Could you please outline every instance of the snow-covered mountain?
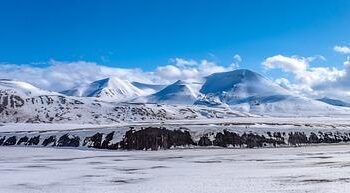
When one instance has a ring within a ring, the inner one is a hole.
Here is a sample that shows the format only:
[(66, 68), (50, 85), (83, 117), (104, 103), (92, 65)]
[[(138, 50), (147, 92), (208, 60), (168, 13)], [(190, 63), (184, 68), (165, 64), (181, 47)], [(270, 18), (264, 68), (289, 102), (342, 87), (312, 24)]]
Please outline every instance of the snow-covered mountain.
[(124, 122), (143, 121), (183, 120), (231, 117), (244, 116), (251, 116), (248, 114), (238, 112), (230, 109), (202, 108), (184, 106), (180, 106), (153, 104), (110, 102), (107, 100), (98, 99), (93, 97), (83, 97), (67, 96), (58, 93), (46, 91), (24, 82), (8, 80), (0, 80), (0, 123), (71, 123), (86, 124), (107, 124)]
[(0, 79), (0, 91), (5, 92), (12, 93), (16, 94), (20, 96), (30, 97), (42, 95), (59, 95), (58, 93), (44, 90), (36, 87), (28, 83), (20, 81), (7, 79)]
[(198, 92), (200, 84), (198, 83), (191, 83), (179, 80), (178, 81), (151, 95), (137, 99), (139, 101), (141, 101), (151, 103), (171, 104), (184, 105), (193, 105), (196, 100), (199, 93)]
[(67, 91), (62, 94), (43, 90), (27, 83), (11, 80), (0, 80), (0, 122), (78, 123), (105, 124), (122, 122), (145, 121), (176, 120), (219, 118), (228, 118), (246, 116), (327, 116), (350, 115), (349, 108), (333, 106), (320, 101), (295, 95), (272, 81), (257, 73), (247, 70), (236, 70), (234, 71), (214, 74), (208, 77), (204, 84), (178, 81), (162, 89), (155, 93), (151, 94), (162, 87), (140, 83), (133, 83), (115, 78), (110, 78), (79, 86)]
[(344, 110), (318, 101), (293, 94), (289, 91), (283, 88), (271, 80), (259, 74), (249, 70), (243, 69), (233, 71), (213, 74), (209, 76), (200, 91), (203, 95), (194, 103), (198, 105), (215, 106), (230, 106), (231, 108), (255, 114), (266, 115), (286, 116), (321, 115), (329, 115), (333, 114), (344, 113)]
[[(210, 97), (218, 97), (221, 103), (225, 103), (231, 105), (239, 104), (248, 100), (253, 96), (265, 97), (268, 96), (277, 96), (290, 95), (291, 93), (277, 84), (263, 76), (259, 74), (249, 70), (242, 69), (228, 72), (218, 73), (213, 74), (209, 76), (204, 84), (200, 90), (201, 93)], [(281, 97), (276, 97), (276, 101)]]
[(95, 81), (89, 84), (85, 84), (77, 86), (69, 90), (64, 91), (60, 92), (68, 96), (89, 97), (96, 97), (108, 101), (115, 101), (113, 102), (121, 101), (125, 101), (132, 98), (145, 95), (148, 93), (134, 86), (133, 84), (126, 80), (122, 80), (116, 77), (111, 77), (113, 78), (108, 78), (100, 80)]
[(137, 88), (141, 90), (145, 93), (147, 93), (147, 95), (153, 94), (165, 88), (168, 85), (156, 84), (150, 84), (138, 82), (132, 82), (131, 84)]
[(320, 99), (317, 99), (317, 100), (331, 105), (343, 107), (350, 107), (350, 103), (337, 99), (327, 98), (329, 97), (324, 97)]

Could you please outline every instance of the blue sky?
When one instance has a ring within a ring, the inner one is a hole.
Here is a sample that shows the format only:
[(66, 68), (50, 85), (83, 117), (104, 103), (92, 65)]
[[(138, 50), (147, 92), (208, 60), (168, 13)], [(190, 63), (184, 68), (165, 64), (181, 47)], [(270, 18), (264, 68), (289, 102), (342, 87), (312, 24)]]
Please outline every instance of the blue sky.
[(219, 1), (191, 0), (164, 1), (158, 0), (101, 1), (83, 0), (55, 0), (51, 1), (41, 0), (1, 0), (0, 5), (0, 61), (8, 63), (45, 63), (51, 59), (69, 61), (81, 60), (94, 61), (104, 65), (133, 68), (138, 67), (149, 70), (168, 62), (170, 58), (178, 57), (196, 59), (209, 59), (225, 65), (230, 63), (234, 54), (240, 54), (244, 61), (241, 67), (252, 68), (260, 68), (260, 64), (266, 57), (277, 54), (309, 56), (322, 54), (336, 65), (341, 65), (342, 58), (337, 56), (332, 50), (334, 45), (343, 44), (350, 44), (350, 1), (311, 0), (307, 1), (297, 0), (284, 1), (270, 0), (223, 0)]
[[(234, 63), (240, 67), (255, 70), (266, 75), (288, 88), (300, 92), (319, 96), (336, 82), (341, 90), (349, 78), (348, 73), (350, 49), (350, 1), (346, 0), (231, 0), (178, 0), (174, 1), (154, 0), (99, 0), (0, 0), (0, 77), (20, 79), (47, 89), (59, 90), (95, 79), (113, 75), (128, 79), (152, 82), (171, 82), (177, 79), (194, 79), (200, 76), (205, 76), (213, 72), (232, 70)], [(234, 60), (234, 55), (242, 57), (242, 61)], [(71, 75), (73, 69), (78, 73)], [(350, 87), (348, 94), (350, 100)], [(335, 46), (339, 48), (335, 52)]]

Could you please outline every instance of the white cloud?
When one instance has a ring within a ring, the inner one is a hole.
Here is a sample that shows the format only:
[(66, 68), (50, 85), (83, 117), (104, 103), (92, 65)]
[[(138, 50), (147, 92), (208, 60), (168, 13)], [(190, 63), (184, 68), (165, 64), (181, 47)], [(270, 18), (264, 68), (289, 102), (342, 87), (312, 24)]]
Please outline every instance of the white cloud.
[(193, 60), (188, 60), (180, 58), (170, 60), (172, 64), (157, 67), (154, 73), (155, 76), (159, 77), (166, 83), (170, 83), (178, 80), (197, 81), (201, 81), (203, 77), (207, 76), (213, 73), (227, 71), (235, 69), (232, 65), (226, 67), (219, 65), (213, 62), (206, 60), (197, 61)]
[[(275, 81), (282, 86), (297, 93), (317, 98), (317, 97), (330, 96), (328, 97), (334, 96), (338, 98), (344, 98), (338, 95), (344, 87), (344, 85), (350, 85), (343, 82), (347, 79), (350, 84), (349, 68), (346, 64), (349, 62), (344, 63), (344, 69), (339, 69), (332, 67), (311, 67), (309, 64), (317, 59), (325, 60), (325, 58), (321, 56), (311, 57), (301, 57), (295, 56), (289, 57), (287, 56), (277, 55), (268, 58), (261, 64), (267, 69), (280, 69), (283, 71), (291, 73), (293, 76), (293, 80), (291, 83), (289, 79), (280, 78)], [(343, 91), (350, 91), (350, 87)]]
[(242, 57), (238, 54), (235, 54), (233, 57), (233, 61), (230, 66), (234, 69), (240, 68), (239, 67), (242, 61)]
[(181, 67), (192, 66), (196, 66), (197, 64), (197, 62), (196, 61), (192, 59), (188, 60), (181, 58), (173, 58), (175, 59), (170, 59), (170, 62), (175, 64), (176, 66)]
[(239, 54), (235, 54), (233, 58), (234, 58), (234, 60), (238, 62), (242, 62), (242, 58)]
[(349, 55), (344, 63), (344, 67), (345, 66), (349, 67), (350, 65), (350, 57)]
[(115, 68), (99, 65), (95, 63), (91, 62), (82, 61), (72, 62), (68, 62), (56, 61), (52, 60), (47, 67), (34, 67), (30, 65), (4, 64), (0, 64), (0, 77), (19, 80), (28, 82), (34, 85), (45, 89), (59, 91), (70, 88), (78, 84), (87, 83), (100, 79), (113, 76), (117, 76), (123, 79), (137, 81), (150, 82), (154, 80), (151, 74), (144, 72), (139, 69), (131, 69)]
[(279, 68), (285, 71), (290, 72), (296, 72), (305, 71), (309, 64), (309, 60), (311, 59), (301, 57), (297, 57), (295, 56), (289, 57), (281, 55), (276, 55), (266, 59), (263, 63), (263, 66), (267, 69), (272, 69)]
[(343, 54), (350, 54), (350, 48), (346, 46), (334, 46), (333, 50), (336, 52)]
[(96, 80), (115, 76), (125, 80), (149, 83), (157, 83), (166, 84), (174, 82), (179, 79), (184, 80), (199, 81), (203, 77), (215, 72), (221, 72), (234, 69), (230, 66), (226, 67), (206, 60), (199, 61), (182, 59), (181, 57), (170, 60), (172, 63), (157, 67), (154, 71), (144, 71), (141, 69), (132, 69), (112, 67), (103, 66), (93, 62), (81, 61), (70, 62), (50, 60), (47, 67), (36, 67), (32, 65), (6, 64), (0, 64), (0, 77), (19, 80), (27, 82), (44, 89), (59, 91), (65, 90), (80, 84), (89, 83)]

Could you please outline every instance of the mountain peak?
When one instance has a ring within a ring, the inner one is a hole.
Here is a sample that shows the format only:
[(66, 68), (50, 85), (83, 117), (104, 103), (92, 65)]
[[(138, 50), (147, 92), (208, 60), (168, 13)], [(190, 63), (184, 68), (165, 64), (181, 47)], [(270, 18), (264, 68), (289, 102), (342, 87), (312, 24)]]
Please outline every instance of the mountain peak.
[(101, 79), (93, 82), (90, 84), (96, 84), (101, 86), (102, 87), (110, 87), (110, 86), (112, 87), (116, 85), (117, 84), (129, 84), (131, 83), (127, 80), (122, 80), (116, 77), (108, 77), (103, 79)]
[(172, 84), (175, 85), (184, 85), (188, 84), (188, 83), (182, 80), (177, 80), (177, 81)]
[(242, 89), (244, 88), (245, 92), (248, 92), (248, 94), (262, 94), (262, 92), (277, 93), (275, 92), (282, 93), (286, 93), (287, 91), (269, 79), (257, 73), (247, 69), (240, 69), (236, 70), (227, 72), (215, 73), (207, 77), (206, 81), (200, 91), (200, 92), (204, 94), (213, 93), (219, 93)]
[(110, 77), (95, 81), (91, 83), (77, 86), (72, 89), (61, 92), (69, 96), (90, 97), (96, 97), (101, 98), (107, 100), (120, 101), (125, 100), (142, 95), (143, 91), (137, 88), (128, 81), (126, 80), (122, 80), (116, 77)]
[(163, 89), (158, 92), (146, 97), (148, 102), (157, 103), (178, 104), (184, 104), (191, 105), (195, 102), (197, 95), (194, 89), (191, 84), (181, 80), (179, 80), (169, 85)]

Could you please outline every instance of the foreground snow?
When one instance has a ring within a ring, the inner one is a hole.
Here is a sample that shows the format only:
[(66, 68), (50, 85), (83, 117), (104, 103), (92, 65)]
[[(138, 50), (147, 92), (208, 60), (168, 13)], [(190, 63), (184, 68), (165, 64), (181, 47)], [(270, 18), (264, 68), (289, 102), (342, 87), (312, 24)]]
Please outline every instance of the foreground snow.
[(0, 172), (1, 176), (0, 185), (0, 192), (27, 193), (73, 192), (77, 193), (102, 192), (107, 193), (111, 192), (136, 193), (140, 192), (197, 193), (216, 193), (235, 192), (239, 193), (266, 192), (297, 192), (320, 193), (345, 192), (350, 188), (349, 167), (350, 154), (348, 145), (337, 145), (335, 146), (325, 146), (293, 148), (261, 149), (208, 149), (159, 151), (145, 152), (134, 152), (87, 151), (72, 149), (38, 148), (6, 147), (0, 147)]

